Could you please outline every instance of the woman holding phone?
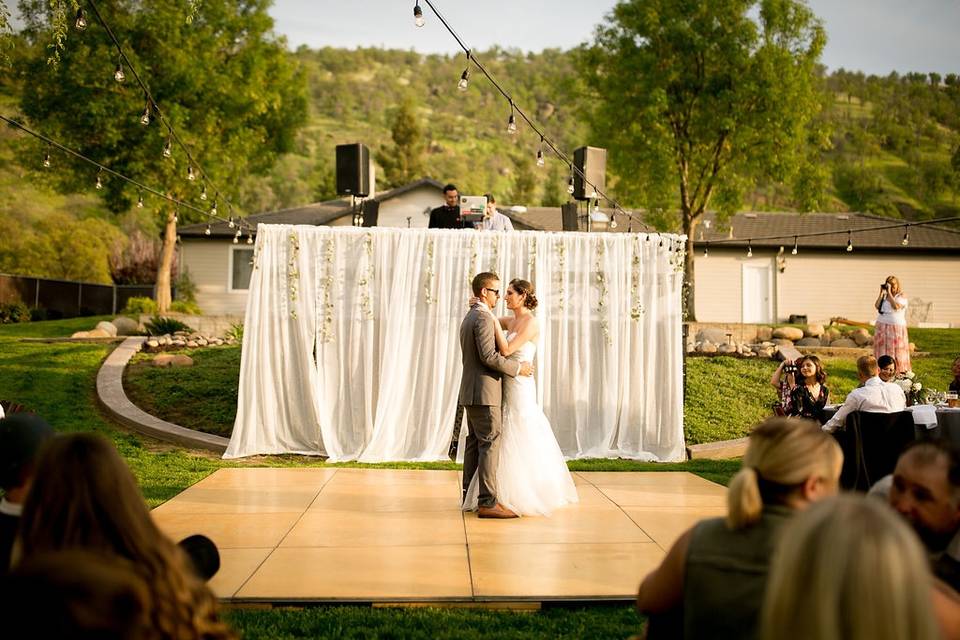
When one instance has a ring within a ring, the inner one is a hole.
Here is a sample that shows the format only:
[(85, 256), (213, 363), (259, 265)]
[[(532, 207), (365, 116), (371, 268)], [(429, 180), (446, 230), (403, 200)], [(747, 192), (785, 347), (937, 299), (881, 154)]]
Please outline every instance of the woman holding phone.
[(874, 355), (878, 358), (884, 355), (890, 355), (896, 360), (898, 373), (911, 371), (910, 353), (906, 319), (905, 315), (908, 304), (908, 300), (902, 291), (899, 279), (891, 275), (886, 278), (885, 282), (881, 285), (879, 294), (875, 303), (878, 314), (875, 325), (874, 348)]

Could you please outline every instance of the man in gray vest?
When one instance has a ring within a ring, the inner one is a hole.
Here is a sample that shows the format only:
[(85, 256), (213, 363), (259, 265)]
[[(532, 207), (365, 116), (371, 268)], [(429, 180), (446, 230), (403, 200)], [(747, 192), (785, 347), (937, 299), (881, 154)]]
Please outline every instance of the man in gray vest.
[(518, 516), (497, 502), (496, 470), (498, 466), (501, 424), (502, 376), (533, 375), (532, 363), (509, 360), (497, 353), (495, 340), (496, 318), (480, 305), (493, 309), (501, 295), (499, 278), (495, 273), (483, 272), (475, 276), (472, 282), (473, 295), (480, 300), (467, 314), (460, 326), (460, 342), (462, 353), (463, 372), (460, 389), (459, 401), (466, 411), (468, 431), (465, 444), (463, 479), (464, 497), (475, 473), (478, 477), (478, 518), (514, 518)]

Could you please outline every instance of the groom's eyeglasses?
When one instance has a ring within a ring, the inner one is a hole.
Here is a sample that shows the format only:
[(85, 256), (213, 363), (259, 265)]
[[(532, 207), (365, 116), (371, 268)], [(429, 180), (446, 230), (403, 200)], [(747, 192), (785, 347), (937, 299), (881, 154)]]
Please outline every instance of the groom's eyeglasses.
[(500, 297), (500, 290), (497, 289), (485, 288), (487, 291), (492, 292), (495, 296)]

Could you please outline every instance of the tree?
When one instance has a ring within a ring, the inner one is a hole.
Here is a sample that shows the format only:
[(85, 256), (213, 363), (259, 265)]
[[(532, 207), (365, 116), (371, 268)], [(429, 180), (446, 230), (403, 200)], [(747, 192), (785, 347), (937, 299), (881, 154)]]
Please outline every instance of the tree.
[(400, 105), (394, 117), (391, 129), (392, 145), (385, 148), (378, 154), (377, 158), (385, 173), (385, 181), (388, 187), (393, 188), (409, 183), (424, 177), (425, 162), (424, 157), (425, 146), (421, 127), (416, 117), (415, 108), (409, 100), (404, 100)]
[(526, 155), (514, 160), (515, 172), (515, 176), (513, 184), (509, 194), (509, 200), (511, 204), (528, 206), (533, 204), (537, 182), (537, 177), (534, 172), (533, 167), (533, 161)]
[[(160, 153), (171, 136), (155, 116), (146, 128), (138, 122), (147, 102), (128, 67), (123, 83), (113, 79), (118, 56), (105, 30), (88, 11), (88, 28), (81, 32), (69, 27), (56, 64), (47, 64), (46, 49), (63, 27), (47, 0), (20, 0), (20, 12), (25, 24), (22, 35), (27, 45), (16, 52), (14, 64), (24, 87), (19, 106), (32, 127), (110, 168), (206, 210), (212, 204), (199, 198), (203, 187), (223, 189), (218, 211), (229, 212), (225, 200), (234, 201), (238, 177), (268, 170), (279, 152), (289, 151), (306, 112), (304, 81), (280, 40), (274, 39), (267, 0), (181, 0), (166, 2), (110, 1), (99, 8), (161, 109), (195, 159), (194, 173), (205, 170), (212, 184), (187, 180), (188, 159), (174, 142), (170, 159)], [(176, 212), (163, 201), (148, 198), (148, 206), (155, 207), (164, 222), (163, 247), (156, 279), (158, 309), (166, 311), (170, 302), (170, 276), (176, 237)], [(92, 188), (95, 177), (91, 166), (50, 151), (59, 170), (50, 178), (63, 193)], [(104, 175), (99, 194), (113, 212), (128, 210), (139, 194), (123, 181)], [(182, 210), (178, 216), (185, 221), (206, 219)], [(43, 152), (36, 149), (32, 156), (38, 169)]]
[(695, 320), (693, 245), (694, 232), (708, 206), (715, 200), (722, 214), (729, 215), (739, 207), (744, 193), (759, 177), (780, 181), (792, 179), (806, 158), (808, 125), (821, 108), (823, 98), (815, 70), (826, 39), (822, 24), (800, 0), (678, 0), (627, 0), (615, 6), (606, 24), (598, 27), (593, 45), (581, 50), (582, 79), (594, 88), (594, 128), (600, 139), (610, 140), (610, 160), (620, 175), (618, 195), (645, 201), (650, 209), (678, 203), (686, 242), (684, 302), (688, 319)]

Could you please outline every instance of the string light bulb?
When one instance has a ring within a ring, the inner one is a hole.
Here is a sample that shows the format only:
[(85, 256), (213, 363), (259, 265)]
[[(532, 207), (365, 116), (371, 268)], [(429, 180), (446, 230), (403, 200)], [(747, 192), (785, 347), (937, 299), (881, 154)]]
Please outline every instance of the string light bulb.
[(139, 194), (138, 192), (138, 200), (136, 206), (139, 210), (140, 209), (144, 208), (144, 204), (143, 195), (141, 191)]
[(610, 229), (615, 229), (619, 226), (618, 225), (616, 218), (616, 213), (611, 214), (611, 220), (609, 226)]
[(541, 135), (540, 146), (537, 151), (536, 162), (537, 167), (543, 167), (545, 164), (543, 149), (544, 138)]
[(169, 136), (164, 146), (162, 154), (164, 158), (170, 158), (172, 155), (172, 142)]
[(241, 235), (241, 230), (237, 229), (236, 233), (234, 236), (233, 240), (233, 244), (237, 244), (239, 243), (239, 239)]
[(125, 74), (122, 63), (122, 60), (118, 60), (115, 70), (114, 74), (114, 78), (116, 82), (120, 83), (124, 82), (125, 78)]
[(796, 235), (794, 238), (794, 243), (793, 247), (791, 251), (791, 255), (797, 255), (798, 253), (798, 238)]
[(143, 112), (140, 118), (140, 123), (145, 126), (149, 125), (151, 120), (151, 106), (149, 101), (147, 101)]
[(176, 224), (179, 222), (179, 218), (178, 213), (179, 209), (178, 208), (174, 210), (173, 219), (174, 224)]
[(211, 228), (211, 224), (208, 222), (205, 230), (204, 233), (205, 236), (210, 236), (212, 232)]
[(853, 250), (852, 237), (852, 232), (848, 230), (848, 241), (846, 247), (846, 251), (848, 252), (852, 252)]
[(196, 175), (193, 169), (192, 165), (188, 165), (187, 175), (187, 179), (190, 181), (195, 181), (196, 177)]
[(752, 249), (752, 240), (748, 240), (747, 258), (752, 258), (753, 254)]
[[(211, 208), (210, 213), (211, 216), (217, 216), (218, 211), (216, 199), (214, 201)], [(233, 228), (232, 216), (230, 219), (230, 227)]]
[(422, 10), (419, 5), (418, 0), (415, 5), (414, 10), (415, 25), (418, 27), (422, 27), (426, 24), (423, 16)]
[(572, 171), (572, 167), (571, 169), (571, 173), (568, 180), (567, 189), (568, 194), (573, 194), (574, 192), (574, 177)]
[(75, 26), (78, 31), (83, 31), (87, 28), (88, 24), (84, 13), (82, 8), (78, 8), (75, 21)]
[(247, 239), (247, 243), (248, 245), (252, 245), (254, 242), (252, 233), (248, 232)]
[(204, 182), (200, 196), (199, 196), (202, 201), (206, 201), (208, 199), (206, 187), (205, 183)]
[(909, 225), (905, 227), (905, 230), (903, 238), (901, 242), (902, 247), (903, 246), (908, 246), (909, 242)]
[(51, 161), (49, 153), (45, 153), (43, 160), (43, 163), (42, 163), (45, 168), (49, 168), (51, 165)]
[(235, 228), (235, 223), (233, 218), (231, 214), (228, 219), (228, 227), (231, 229)]
[(102, 175), (102, 169), (103, 168), (99, 169), (96, 177), (96, 181), (95, 188), (100, 191), (103, 187), (102, 178), (101, 173)]
[(510, 134), (515, 134), (517, 131), (517, 127), (516, 120), (514, 112), (514, 106), (512, 100), (510, 104), (511, 108), (511, 112), (509, 118), (508, 117), (507, 132)]
[(468, 68), (465, 68), (461, 75), (460, 79), (457, 86), (460, 91), (467, 91), (469, 83), (469, 78), (470, 74)]
[(708, 248), (709, 250), (709, 245), (708, 243), (704, 246), (703, 257), (705, 259), (709, 257)]

